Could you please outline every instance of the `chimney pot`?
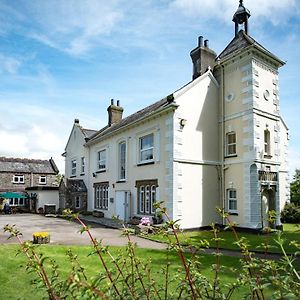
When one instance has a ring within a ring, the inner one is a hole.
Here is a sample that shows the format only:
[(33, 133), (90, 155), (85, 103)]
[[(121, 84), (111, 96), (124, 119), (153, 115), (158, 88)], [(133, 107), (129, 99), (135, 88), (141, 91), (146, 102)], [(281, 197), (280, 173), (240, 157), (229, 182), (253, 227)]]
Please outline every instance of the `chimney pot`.
[(117, 106), (120, 106), (120, 100), (117, 100)]
[(203, 36), (199, 36), (198, 39), (198, 45), (199, 47), (203, 47)]
[(114, 99), (111, 99), (111, 105), (114, 105)]
[(77, 124), (79, 124), (79, 119), (77, 117), (75, 120), (74, 118), (74, 123)]
[(204, 47), (209, 48), (209, 41), (206, 39), (204, 42)]

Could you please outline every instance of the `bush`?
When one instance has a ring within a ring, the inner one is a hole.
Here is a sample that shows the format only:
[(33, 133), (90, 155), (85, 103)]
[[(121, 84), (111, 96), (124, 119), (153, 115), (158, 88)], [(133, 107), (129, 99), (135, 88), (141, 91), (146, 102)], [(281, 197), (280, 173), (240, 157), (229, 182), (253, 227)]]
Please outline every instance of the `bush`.
[(292, 203), (286, 203), (281, 213), (281, 221), (284, 223), (295, 223), (299, 224), (300, 222), (300, 207)]

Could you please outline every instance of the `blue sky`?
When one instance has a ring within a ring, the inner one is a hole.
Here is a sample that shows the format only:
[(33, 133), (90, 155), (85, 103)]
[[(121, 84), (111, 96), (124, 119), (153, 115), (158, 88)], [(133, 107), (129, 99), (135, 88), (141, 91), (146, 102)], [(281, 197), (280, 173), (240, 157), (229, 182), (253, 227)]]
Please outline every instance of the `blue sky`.
[[(86, 128), (99, 129), (108, 123), (106, 110), (111, 98), (119, 99), (123, 107), (125, 116), (168, 95), (191, 80), (192, 66), (189, 53), (197, 44), (198, 35), (203, 35), (205, 39), (209, 39), (210, 47), (219, 54), (231, 40), (234, 34), (234, 25), (231, 18), (238, 6), (238, 0), (79, 0), (49, 0), (45, 1), (33, 0), (0, 0), (0, 142), (0, 156), (26, 157), (46, 159), (53, 157), (63, 173), (64, 161), (61, 157), (75, 118), (79, 118), (82, 126)], [(300, 0), (245, 0), (244, 4), (251, 12), (249, 27), (250, 35), (287, 63), (280, 71), (280, 90), (281, 112), (290, 129), (290, 169), (300, 168), (300, 132), (299, 128), (300, 100), (298, 81), (300, 54)]]

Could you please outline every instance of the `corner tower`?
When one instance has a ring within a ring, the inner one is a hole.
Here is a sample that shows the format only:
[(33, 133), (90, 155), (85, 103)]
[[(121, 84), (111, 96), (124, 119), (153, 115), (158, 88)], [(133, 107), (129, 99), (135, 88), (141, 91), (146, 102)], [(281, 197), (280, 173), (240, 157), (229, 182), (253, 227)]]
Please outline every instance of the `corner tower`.
[(235, 25), (235, 35), (233, 39), (219, 55), (217, 59), (218, 64), (214, 67), (214, 74), (220, 83), (219, 100), (219, 115), (220, 159), (222, 167), (222, 202), (225, 210), (232, 214), (231, 219), (237, 222), (241, 227), (260, 228), (271, 225), (268, 221), (268, 213), (272, 210), (277, 212), (276, 226), (280, 226), (280, 212), (288, 198), (287, 148), (288, 144), (287, 137), (288, 130), (280, 114), (279, 103), (279, 87), (278, 70), (285, 63), (265, 48), (248, 34), (248, 21), (250, 17), (250, 12), (244, 5), (242, 0), (232, 19)]

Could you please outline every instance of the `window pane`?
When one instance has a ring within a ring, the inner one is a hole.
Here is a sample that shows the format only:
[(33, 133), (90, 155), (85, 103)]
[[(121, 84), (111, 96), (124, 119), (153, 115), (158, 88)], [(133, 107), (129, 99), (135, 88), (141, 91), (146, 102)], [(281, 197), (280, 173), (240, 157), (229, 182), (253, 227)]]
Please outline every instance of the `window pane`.
[(147, 150), (141, 151), (141, 161), (152, 160), (153, 158), (153, 149), (151, 149)]
[(146, 149), (153, 147), (153, 134), (151, 134), (147, 136), (141, 138), (141, 150)]

